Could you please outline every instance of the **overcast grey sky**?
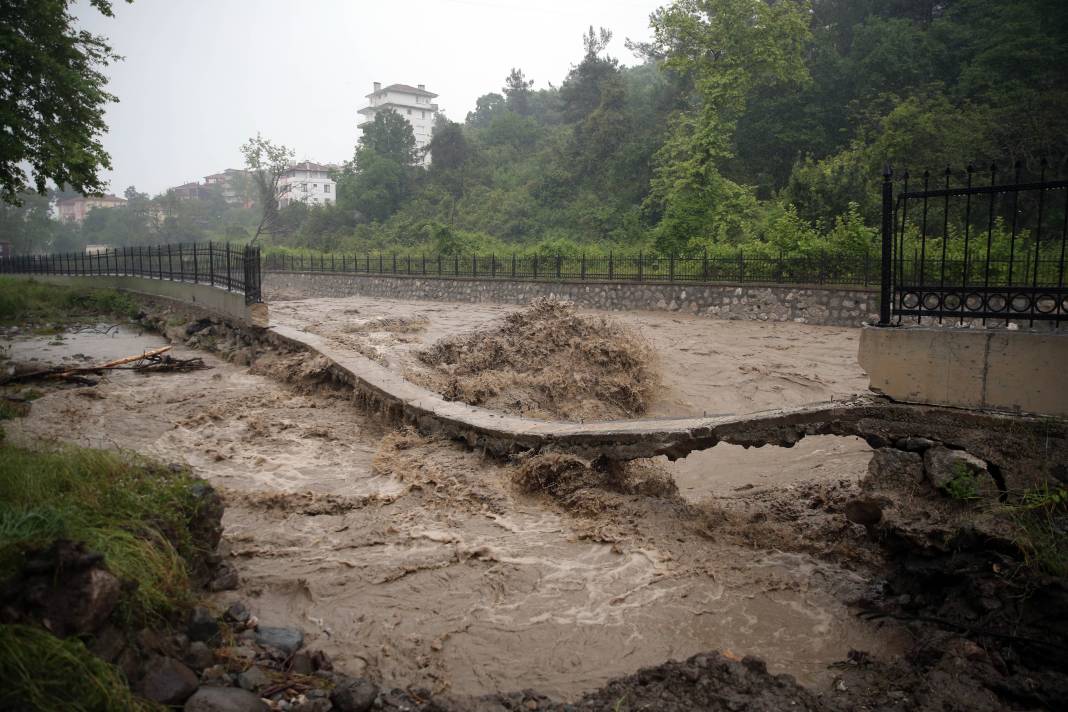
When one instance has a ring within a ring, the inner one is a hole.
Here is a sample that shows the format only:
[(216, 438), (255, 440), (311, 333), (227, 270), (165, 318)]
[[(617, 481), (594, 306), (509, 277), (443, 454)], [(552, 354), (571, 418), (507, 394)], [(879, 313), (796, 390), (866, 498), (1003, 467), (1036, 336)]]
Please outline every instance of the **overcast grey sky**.
[(479, 95), (500, 89), (511, 67), (521, 67), (538, 87), (559, 83), (582, 54), (581, 36), (589, 25), (609, 27), (615, 34), (608, 53), (629, 65), (637, 61), (624, 46), (624, 39), (648, 39), (648, 16), (663, 0), (424, 0), (368, 2), (361, 0), (136, 0), (132, 5), (115, 0), (115, 18), (103, 18), (84, 1), (75, 10), (84, 28), (110, 38), (114, 50), (126, 59), (108, 68), (109, 88), (121, 101), (107, 109), (108, 132), (103, 143), (112, 156), (111, 191), (120, 194), (129, 184), (152, 194), (242, 163), (238, 147), (257, 132), (295, 149), (297, 158), (337, 163), (350, 158), (358, 135), (356, 114), (375, 82), (425, 84), (449, 118), (462, 122)]

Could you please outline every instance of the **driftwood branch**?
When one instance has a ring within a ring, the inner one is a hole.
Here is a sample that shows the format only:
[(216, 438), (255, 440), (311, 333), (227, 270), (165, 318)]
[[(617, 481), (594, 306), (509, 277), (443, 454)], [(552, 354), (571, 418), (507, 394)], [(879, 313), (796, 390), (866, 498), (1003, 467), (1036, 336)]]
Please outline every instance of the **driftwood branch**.
[(3, 381), (3, 384), (18, 383), (35, 380), (63, 380), (93, 385), (95, 383), (85, 378), (85, 374), (99, 374), (104, 371), (123, 369), (133, 370), (142, 373), (197, 370), (210, 368), (199, 357), (187, 359), (176, 358), (165, 353), (173, 348), (169, 345), (107, 362), (102, 364), (73, 368), (66, 366), (55, 367), (21, 374), (16, 374)]

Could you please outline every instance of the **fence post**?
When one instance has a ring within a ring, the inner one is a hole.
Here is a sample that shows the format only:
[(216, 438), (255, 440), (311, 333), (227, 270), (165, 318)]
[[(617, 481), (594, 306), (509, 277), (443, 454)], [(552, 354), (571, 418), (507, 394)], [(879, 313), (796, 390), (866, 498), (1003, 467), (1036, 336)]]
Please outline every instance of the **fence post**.
[(158, 277), (162, 282), (163, 278), (163, 262), (162, 258), (163, 254), (162, 246), (157, 246), (157, 259)]
[(174, 276), (173, 261), (173, 255), (172, 246), (168, 243), (167, 247), (168, 265), (168, 276), (169, 280), (173, 281)]
[(392, 254), (392, 273), (395, 274), (397, 273), (397, 257), (395, 252), (393, 253)]
[(561, 279), (562, 269), (562, 256), (559, 252), (556, 257), (556, 279), (559, 280)]
[(195, 284), (199, 284), (199, 272), (197, 254), (197, 244), (195, 241), (192, 245), (193, 251), (193, 260), (194, 282)]
[(511, 258), (511, 278), (514, 280), (516, 277), (516, 256), (513, 251)]
[(538, 278), (538, 256), (536, 253), (533, 257), (533, 278), (536, 279)]
[(741, 248), (739, 248), (738, 259), (738, 281), (743, 283), (744, 279), (745, 264), (744, 261), (744, 250)]
[(868, 286), (869, 282), (869, 263), (870, 265), (869, 254), (867, 247), (864, 252), (863, 269), (863, 286)]
[(586, 256), (583, 251), (581, 258), (581, 280), (584, 281), (586, 280), (586, 274), (587, 270), (586, 265)]
[(893, 206), (892, 170), (888, 164), (884, 171), (882, 191), (882, 240), (880, 306), (880, 317), (879, 324), (885, 326), (890, 324), (891, 314), (892, 256)]
[(609, 256), (608, 266), (609, 280), (614, 279), (614, 260), (613, 253), (614, 252), (610, 251)]
[(496, 279), (496, 262), (495, 253), (491, 253), (490, 256), (491, 274), (491, 278)]
[[(178, 245), (179, 267), (180, 281), (185, 282), (184, 263), (184, 259), (182, 245), (180, 242)], [(173, 280), (173, 274), (172, 277)]]
[(477, 276), (477, 255), (473, 254), (472, 256), (471, 269), (472, 278)]
[(784, 277), (784, 250), (780, 247), (779, 253), (779, 257), (777, 271), (777, 282), (782, 284)]
[(827, 280), (828, 274), (828, 269), (827, 254), (825, 249), (821, 249), (820, 256), (820, 261), (819, 282), (822, 286)]
[(226, 262), (226, 285), (228, 293), (232, 289), (231, 278), (231, 250), (230, 243), (227, 241), (225, 250)]
[(638, 280), (639, 282), (643, 281), (644, 277), (644, 253), (640, 249), (639, 253), (638, 264)]
[(709, 263), (707, 251), (707, 247), (703, 247), (702, 266), (702, 274), (704, 282), (709, 282), (710, 278)]
[(213, 245), (211, 241), (209, 241), (208, 246), (209, 268), (209, 283), (211, 286), (215, 286), (214, 265), (214, 254)]
[(673, 282), (675, 278), (675, 253), (672, 251), (669, 255), (669, 282)]

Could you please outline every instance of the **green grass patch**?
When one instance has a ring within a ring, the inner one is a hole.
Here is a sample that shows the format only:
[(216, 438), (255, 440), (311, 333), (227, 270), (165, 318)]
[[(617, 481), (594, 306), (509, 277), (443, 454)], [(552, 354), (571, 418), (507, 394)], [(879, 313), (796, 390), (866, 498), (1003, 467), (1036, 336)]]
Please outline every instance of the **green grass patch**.
[(81, 712), (108, 710), (152, 710), (158, 707), (133, 695), (119, 670), (90, 653), (82, 642), (76, 639), (62, 640), (39, 628), (21, 625), (1, 625), (0, 631), (0, 710), (67, 710)]
[(1017, 544), (1025, 554), (1030, 563), (1046, 573), (1058, 577), (1068, 577), (1068, 487), (1062, 486), (1051, 487), (1046, 484), (1022, 493), (1015, 504), (1007, 506), (1004, 510), (1018, 526), (1020, 534)]
[(117, 614), (130, 624), (160, 622), (190, 602), (188, 562), (199, 554), (187, 526), (200, 499), (194, 494), (197, 480), (185, 471), (176, 472), (131, 454), (65, 446), (47, 450), (33, 450), (0, 443), (0, 583), (20, 570), (27, 551), (46, 547), (58, 537), (86, 543), (89, 549), (103, 553), (108, 569), (121, 578), (135, 581), (138, 585), (121, 602)]
[(109, 316), (128, 318), (135, 316), (138, 310), (136, 301), (127, 294), (111, 289), (82, 289), (15, 278), (0, 278), (0, 324), (43, 323), (61, 323), (82, 321), (90, 317)]

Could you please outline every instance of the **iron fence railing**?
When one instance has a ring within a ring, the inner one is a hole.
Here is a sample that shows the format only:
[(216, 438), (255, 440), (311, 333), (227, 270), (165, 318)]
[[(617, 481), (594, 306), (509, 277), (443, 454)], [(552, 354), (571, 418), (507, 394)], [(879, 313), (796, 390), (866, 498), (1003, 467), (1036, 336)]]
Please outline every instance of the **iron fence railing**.
[(981, 172), (971, 166), (957, 173), (947, 168), (939, 180), (924, 172), (919, 190), (910, 185), (909, 173), (902, 175), (901, 192), (895, 196), (895, 182), (889, 168), (884, 176), (882, 218), (882, 270), (880, 323), (886, 325), (908, 318), (921, 322), (926, 318), (942, 321), (1001, 320), (1008, 322), (1052, 322), (1055, 326), (1068, 321), (1068, 286), (1066, 278), (1066, 250), (1068, 246), (1068, 180), (1047, 180), (1045, 161), (1035, 181), (1022, 181), (1019, 163), (1010, 181), (1000, 181), (996, 164)]
[(203, 243), (173, 244), (114, 248), (92, 252), (75, 252), (35, 255), (19, 255), (0, 259), (0, 274), (9, 273), (77, 276), (134, 276), (207, 285), (244, 294), (246, 303), (262, 302), (261, 254), (258, 247), (207, 242)]
[(741, 250), (731, 257), (713, 257), (706, 255), (613, 254), (594, 256), (484, 255), (338, 254), (321, 255), (269, 254), (264, 257), (264, 269), (274, 271), (495, 279), (562, 281), (628, 281), (651, 282), (814, 284), (865, 286), (880, 284), (878, 256), (865, 254), (845, 256), (826, 254), (807, 257), (784, 256), (751, 256)]

